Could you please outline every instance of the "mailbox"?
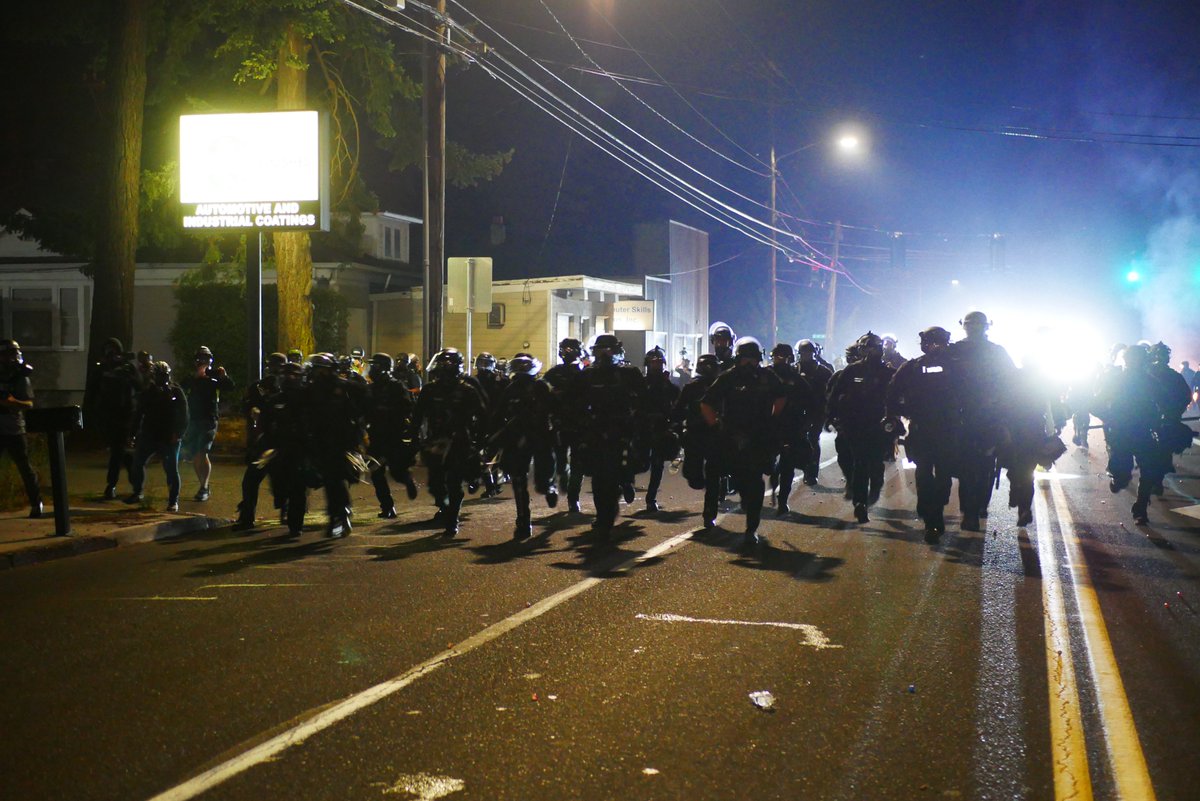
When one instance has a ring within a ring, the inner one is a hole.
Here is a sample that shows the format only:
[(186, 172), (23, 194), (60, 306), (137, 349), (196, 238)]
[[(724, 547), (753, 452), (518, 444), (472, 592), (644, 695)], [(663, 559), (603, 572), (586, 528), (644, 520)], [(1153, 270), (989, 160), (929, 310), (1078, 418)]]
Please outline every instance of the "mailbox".
[(34, 433), (45, 433), (79, 431), (83, 430), (83, 420), (82, 411), (79, 406), (35, 408), (25, 411), (25, 417), (26, 431)]
[(71, 533), (65, 462), (64, 432), (81, 431), (83, 427), (82, 409), (77, 406), (31, 408), (25, 412), (25, 425), (28, 432), (47, 434), (56, 535), (65, 536)]

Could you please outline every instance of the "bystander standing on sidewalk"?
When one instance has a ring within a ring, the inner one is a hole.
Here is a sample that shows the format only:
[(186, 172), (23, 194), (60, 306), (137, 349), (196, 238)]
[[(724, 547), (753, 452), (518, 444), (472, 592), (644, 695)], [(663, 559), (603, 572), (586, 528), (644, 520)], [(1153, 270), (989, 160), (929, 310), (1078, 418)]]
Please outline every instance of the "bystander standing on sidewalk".
[(29, 379), (32, 368), (25, 363), (19, 344), (11, 339), (0, 340), (0, 453), (7, 452), (11, 455), (22, 478), (31, 508), (29, 517), (37, 518), (42, 516), (42, 505), (37, 476), (30, 464), (25, 433), (24, 412), (33, 407), (33, 392)]
[(194, 500), (207, 501), (210, 495), (209, 482), (212, 466), (209, 455), (214, 442), (218, 425), (220, 393), (233, 388), (234, 383), (227, 375), (224, 367), (214, 365), (213, 352), (206, 346), (201, 346), (194, 356), (194, 372), (179, 383), (187, 397), (188, 423), (182, 446), (182, 458), (191, 459), (199, 484)]

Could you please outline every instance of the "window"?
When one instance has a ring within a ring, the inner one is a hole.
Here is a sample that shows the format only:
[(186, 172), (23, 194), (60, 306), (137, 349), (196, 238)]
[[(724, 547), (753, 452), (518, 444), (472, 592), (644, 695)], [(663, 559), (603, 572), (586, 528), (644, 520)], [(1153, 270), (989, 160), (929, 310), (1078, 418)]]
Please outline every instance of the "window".
[(17, 340), (24, 349), (49, 349), (78, 350), (83, 348), (82, 313), (82, 290), (79, 286), (67, 287), (16, 287), (0, 291), (0, 319), (5, 336)]
[(392, 228), (393, 249), (394, 257), (398, 260), (407, 261), (407, 256), (406, 249), (402, 246), (401, 228)]
[(496, 329), (504, 327), (506, 319), (506, 306), (502, 303), (493, 303), (488, 315), (487, 328)]
[(392, 228), (384, 226), (382, 229), (382, 236), (384, 243), (384, 250), (383, 257), (390, 260), (393, 256)]

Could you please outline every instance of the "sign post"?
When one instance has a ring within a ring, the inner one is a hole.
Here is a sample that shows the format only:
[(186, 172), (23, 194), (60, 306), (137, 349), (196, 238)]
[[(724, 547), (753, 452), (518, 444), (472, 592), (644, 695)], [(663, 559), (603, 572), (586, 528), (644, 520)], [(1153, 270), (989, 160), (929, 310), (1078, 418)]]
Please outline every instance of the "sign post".
[(492, 309), (492, 259), (483, 257), (477, 258), (447, 258), (448, 287), (447, 298), (447, 312), (452, 313), (465, 313), (466, 338), (465, 361), (468, 373), (472, 362), (473, 313), (480, 308)]
[(246, 232), (247, 381), (252, 382), (261, 377), (262, 347), (261, 255), (263, 231), (328, 231), (330, 226), (329, 191), (329, 116), (313, 110), (254, 113), (184, 115), (180, 117), (180, 200), (183, 207), (182, 227), (189, 230), (218, 229)]

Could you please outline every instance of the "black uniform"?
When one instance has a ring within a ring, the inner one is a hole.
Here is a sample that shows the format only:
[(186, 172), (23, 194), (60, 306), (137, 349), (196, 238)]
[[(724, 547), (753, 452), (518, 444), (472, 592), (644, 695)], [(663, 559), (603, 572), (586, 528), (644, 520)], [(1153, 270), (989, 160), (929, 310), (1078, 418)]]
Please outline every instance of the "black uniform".
[(137, 396), (146, 385), (143, 376), (133, 361), (124, 354), (119, 340), (111, 339), (105, 343), (105, 356), (96, 366), (96, 389), (88, 420), (89, 425), (95, 424), (109, 452), (104, 495), (106, 499), (116, 499), (116, 486), (122, 466), (129, 472), (132, 464), (130, 445), (134, 432), (134, 419)]
[(893, 445), (892, 436), (884, 430), (886, 391), (895, 372), (880, 360), (865, 358), (850, 364), (831, 379), (826, 416), (837, 426), (839, 440), (843, 440), (850, 473), (847, 478), (856, 512), (861, 522), (865, 522), (865, 509), (878, 500), (882, 490), (884, 474), (884, 461)]
[(510, 478), (516, 506), (515, 538), (524, 539), (531, 534), (529, 475), (531, 463), (534, 471), (534, 487), (553, 506), (557, 501), (557, 492), (554, 483), (554, 454), (552, 433), (550, 426), (551, 392), (549, 385), (530, 374), (517, 373), (510, 380), (498, 400), (489, 450), (498, 450), (500, 466)]
[[(717, 375), (699, 374), (682, 389), (672, 414), (672, 419), (677, 428), (682, 430), (681, 439), (684, 453), (682, 473), (690, 488), (698, 490), (706, 488), (706, 477), (710, 471), (715, 472), (715, 481), (719, 483), (721, 470), (717, 465), (719, 451), (715, 429), (707, 424), (701, 411), (701, 401), (715, 380)], [(712, 516), (715, 519), (717, 499), (712, 502)]]
[(348, 457), (362, 449), (364, 429), (364, 411), (355, 400), (356, 392), (347, 380), (340, 377), (329, 367), (313, 367), (304, 391), (303, 413), (307, 423), (306, 451), (309, 463), (319, 476), (325, 492), (328, 520), (327, 535), (333, 537), (346, 536), (350, 531), (351, 504), (348, 482), (360, 478)]
[[(705, 394), (701, 402), (715, 413), (718, 427), (718, 441), (724, 469), (728, 471), (746, 517), (746, 533), (749, 538), (754, 536), (760, 520), (765, 488), (764, 476), (770, 473), (778, 450), (777, 431), (773, 417), (777, 407), (787, 396), (785, 387), (774, 372), (757, 364), (739, 364), (720, 375)], [(715, 517), (718, 493), (709, 481), (707, 486), (703, 514), (706, 523)]]
[(368, 454), (376, 461), (371, 471), (371, 478), (382, 518), (394, 518), (396, 514), (394, 501), (388, 483), (388, 472), (397, 481), (405, 486), (409, 499), (415, 499), (417, 494), (416, 484), (410, 473), (416, 454), (412, 426), (416, 402), (405, 384), (395, 378), (391, 372), (378, 371), (372, 368), (370, 384), (366, 388), (366, 419), (368, 434)]
[(640, 420), (642, 439), (647, 456), (650, 474), (646, 495), (646, 506), (652, 511), (657, 509), (657, 497), (664, 471), (664, 464), (675, 459), (679, 452), (679, 439), (670, 424), (670, 418), (681, 391), (672, 381), (669, 372), (648, 372), (645, 381), (645, 390)]
[(33, 401), (33, 390), (29, 379), (32, 369), (19, 358), (19, 348), (15, 348), (15, 361), (0, 363), (0, 453), (9, 452), (20, 474), (31, 508), (30, 517), (41, 517), (42, 507), (38, 478), (29, 461), (25, 431), (24, 410)]
[[(471, 379), (477, 383), (485, 402), (485, 416), (480, 434), (483, 439), (490, 438), (495, 432), (493, 426), (496, 410), (500, 402), (501, 397), (510, 380), (507, 376), (494, 369), (478, 369)], [(489, 466), (485, 466), (483, 477), (485, 485), (484, 497), (490, 497), (500, 493), (499, 478), (494, 470)]]
[(1064, 407), (1058, 402), (1057, 393), (1048, 386), (1045, 376), (1026, 368), (1015, 371), (1004, 397), (1005, 404), (1002, 413), (1006, 435), (997, 450), (998, 465), (1005, 469), (1009, 485), (1009, 506), (1018, 509), (1017, 526), (1028, 526), (1033, 520), (1034, 474), (1038, 465), (1049, 468), (1065, 448), (1056, 436), (1065, 420)]
[(569, 512), (579, 512), (579, 499), (584, 473), (578, 461), (580, 440), (584, 423), (583, 411), (582, 368), (578, 362), (557, 364), (545, 373), (543, 380), (551, 387), (551, 423), (554, 435), (555, 458), (559, 487), (566, 489)]
[(959, 418), (960, 403), (956, 395), (949, 357), (945, 350), (938, 350), (905, 362), (896, 372), (888, 388), (886, 410), (887, 417), (903, 417), (909, 420), (905, 444), (906, 457), (916, 465), (917, 513), (925, 523), (927, 533), (934, 537), (944, 531), (944, 508), (949, 501), (961, 433)]
[(464, 496), (463, 484), (477, 482), (483, 469), (480, 458), (481, 434), (485, 413), (485, 401), (475, 382), (459, 376), (432, 377), (425, 385), (418, 396), (413, 418), (414, 430), (420, 431), (422, 460), (428, 470), (430, 491), (439, 510), (439, 519), (444, 523), (446, 535), (452, 536), (458, 532), (459, 516)]
[(784, 387), (787, 401), (776, 423), (778, 435), (779, 455), (772, 477), (772, 482), (776, 489), (776, 506), (781, 516), (789, 511), (788, 499), (793, 485), (795, 472), (811, 465), (812, 459), (809, 433), (812, 416), (821, 416), (820, 411), (823, 406), (823, 397), (816, 394), (809, 383), (796, 368), (789, 364), (776, 364), (769, 368), (780, 380)]
[(805, 379), (818, 402), (807, 417), (805, 437), (809, 447), (809, 460), (804, 465), (804, 484), (811, 486), (817, 485), (820, 462), (820, 438), (825, 422), (824, 400), (827, 396), (828, 385), (833, 375), (832, 369), (824, 363), (816, 360), (801, 359), (798, 363), (796, 369)]
[(579, 402), (584, 422), (580, 442), (581, 461), (585, 473), (592, 477), (593, 496), (596, 508), (595, 530), (603, 536), (616, 523), (622, 491), (632, 485), (637, 458), (634, 452), (635, 416), (643, 404), (644, 380), (640, 370), (630, 365), (597, 361), (582, 371)]
[[(252, 527), (254, 523), (259, 491), (263, 479), (269, 476), (267, 465), (262, 463), (263, 453), (276, 446), (268, 432), (267, 415), (276, 395), (280, 392), (281, 375), (269, 373), (249, 387), (244, 400), (243, 408), (247, 422), (246, 468), (242, 480), (242, 498), (238, 506), (238, 518), (235, 524), (235, 529), (244, 529)], [(282, 507), (282, 499), (272, 480), (273, 495), (278, 509)]]

